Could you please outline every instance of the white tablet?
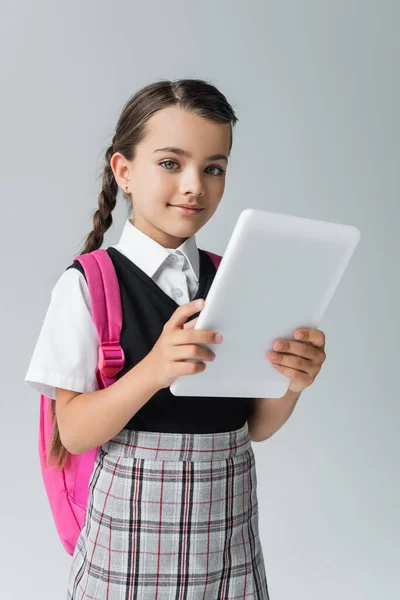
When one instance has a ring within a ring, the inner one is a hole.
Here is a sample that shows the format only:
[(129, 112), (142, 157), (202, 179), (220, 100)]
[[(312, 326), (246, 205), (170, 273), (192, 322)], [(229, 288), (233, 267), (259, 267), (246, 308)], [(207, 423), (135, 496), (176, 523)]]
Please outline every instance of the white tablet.
[(169, 388), (176, 396), (282, 397), (286, 392), (291, 380), (272, 367), (266, 355), (276, 338), (293, 339), (294, 330), (301, 327), (319, 328), (319, 324), (360, 239), (360, 231), (353, 226), (334, 223), (246, 208), (240, 215), (197, 321), (195, 328), (222, 332), (223, 343), (206, 345), (216, 353), (214, 361), (205, 361), (206, 369), (201, 373), (178, 377)]

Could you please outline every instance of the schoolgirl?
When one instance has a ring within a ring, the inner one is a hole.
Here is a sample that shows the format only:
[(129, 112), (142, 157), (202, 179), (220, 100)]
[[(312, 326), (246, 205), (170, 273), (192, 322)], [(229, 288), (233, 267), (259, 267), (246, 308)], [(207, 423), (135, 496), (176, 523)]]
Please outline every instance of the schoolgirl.
[(105, 232), (110, 228), (119, 188), (124, 194), (132, 211), (117, 244), (107, 248), (120, 284), (123, 318), (121, 341), (126, 363), (115, 384), (99, 390), (96, 375), (99, 343), (83, 268), (75, 260), (56, 282), (25, 381), (56, 402), (57, 428), (52, 454), (62, 463), (69, 452), (78, 454), (100, 445), (90, 482), (86, 521), (75, 548), (68, 583), (67, 600), (96, 599), (269, 600), (259, 529), (255, 462), (247, 420), (252, 407), (250, 398), (175, 397), (168, 388), (178, 376), (199, 373), (213, 357), (212, 350), (200, 345), (221, 343), (214, 332), (193, 329), (216, 272), (212, 259), (196, 245), (196, 234), (215, 213), (223, 196), (233, 128), (238, 118), (222, 93), (206, 81), (185, 79), (173, 82), (160, 81), (147, 86), (131, 97), (123, 109), (107, 152), (101, 189), (91, 231), (82, 250), (82, 254), (101, 248)]

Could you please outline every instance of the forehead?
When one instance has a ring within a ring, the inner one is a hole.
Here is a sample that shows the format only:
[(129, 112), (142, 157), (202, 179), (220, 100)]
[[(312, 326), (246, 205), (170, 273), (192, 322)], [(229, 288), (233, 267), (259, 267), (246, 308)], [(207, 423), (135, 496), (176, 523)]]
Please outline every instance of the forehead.
[(230, 139), (230, 123), (218, 123), (188, 112), (176, 106), (169, 106), (154, 113), (147, 122), (147, 134), (142, 143), (146, 150), (152, 151), (158, 148), (170, 146), (181, 147), (195, 155), (222, 153), (228, 154)]

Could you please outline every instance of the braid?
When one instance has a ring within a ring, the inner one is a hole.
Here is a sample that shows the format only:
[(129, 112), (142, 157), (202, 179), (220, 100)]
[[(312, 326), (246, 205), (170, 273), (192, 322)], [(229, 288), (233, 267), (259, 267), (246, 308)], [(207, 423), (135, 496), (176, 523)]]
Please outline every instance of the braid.
[[(81, 254), (88, 253), (101, 247), (105, 233), (112, 224), (112, 212), (115, 207), (118, 190), (118, 185), (115, 179), (110, 163), (110, 161), (114, 153), (112, 144), (108, 149), (105, 156), (106, 160), (106, 164), (104, 168), (102, 182), (102, 190), (98, 198), (98, 207), (93, 216), (93, 230), (88, 236)], [(58, 468), (63, 469), (68, 461), (70, 454), (62, 443), (56, 416), (55, 399), (50, 402), (50, 414), (52, 421), (52, 431), (48, 456), (46, 458), (46, 465), (48, 466), (52, 463)]]
[(88, 236), (84, 244), (81, 254), (89, 253), (100, 248), (103, 242), (105, 232), (111, 227), (113, 221), (112, 216), (112, 212), (116, 205), (118, 189), (118, 185), (115, 179), (112, 168), (110, 164), (111, 159), (114, 153), (112, 144), (107, 150), (105, 156), (106, 164), (104, 168), (102, 180), (102, 189), (98, 197), (98, 208), (93, 215), (93, 230)]

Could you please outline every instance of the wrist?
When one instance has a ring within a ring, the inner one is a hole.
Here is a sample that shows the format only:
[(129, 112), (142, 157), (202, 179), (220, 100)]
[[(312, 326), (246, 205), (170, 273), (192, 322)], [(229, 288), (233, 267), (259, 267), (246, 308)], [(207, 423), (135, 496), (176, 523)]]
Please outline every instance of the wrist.
[(144, 380), (148, 385), (149, 394), (153, 395), (159, 391), (163, 387), (156, 377), (157, 370), (154, 363), (153, 358), (150, 351), (137, 366), (141, 368), (140, 369)]

